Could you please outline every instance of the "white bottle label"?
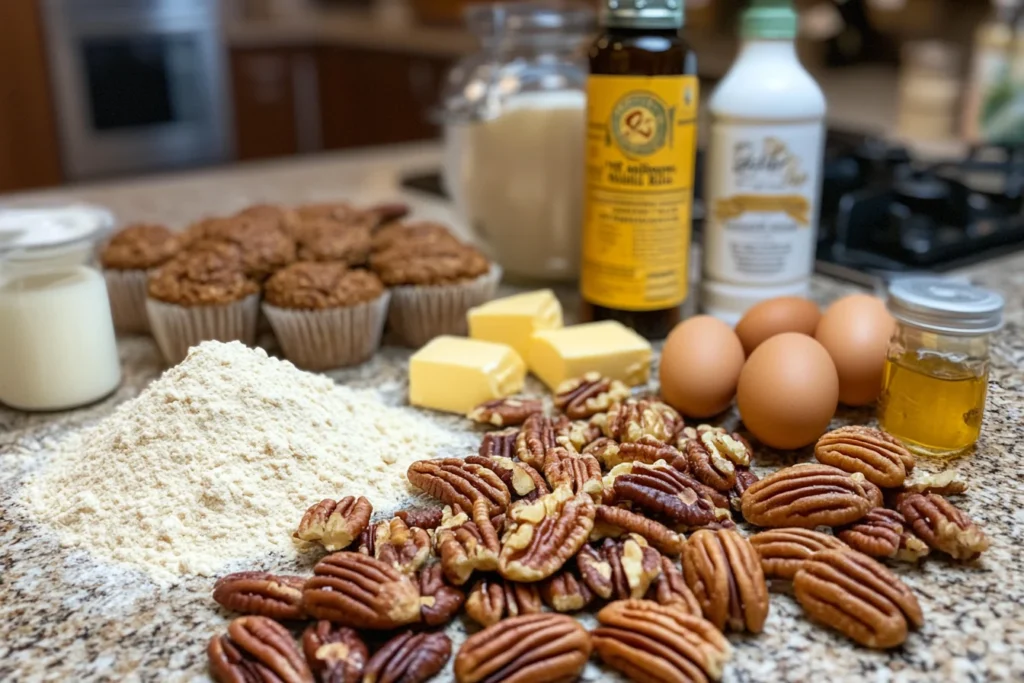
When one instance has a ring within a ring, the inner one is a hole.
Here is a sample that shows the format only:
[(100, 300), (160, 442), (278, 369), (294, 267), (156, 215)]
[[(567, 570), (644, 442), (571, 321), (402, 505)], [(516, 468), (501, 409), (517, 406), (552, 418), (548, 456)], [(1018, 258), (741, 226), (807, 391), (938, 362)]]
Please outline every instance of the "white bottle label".
[(704, 276), (715, 281), (743, 284), (781, 284), (807, 278), (812, 271), (816, 241), (824, 128), (820, 122), (789, 124), (740, 124), (716, 121), (712, 125), (705, 190), (706, 214), (704, 229)]

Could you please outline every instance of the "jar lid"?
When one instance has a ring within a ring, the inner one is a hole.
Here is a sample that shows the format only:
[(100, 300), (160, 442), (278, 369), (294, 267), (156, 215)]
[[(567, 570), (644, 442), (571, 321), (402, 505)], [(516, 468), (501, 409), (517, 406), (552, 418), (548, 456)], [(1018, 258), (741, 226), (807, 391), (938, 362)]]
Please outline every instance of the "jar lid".
[(0, 255), (8, 258), (31, 259), (37, 254), (51, 254), (67, 248), (97, 241), (114, 226), (114, 217), (108, 210), (94, 205), (76, 203), (63, 205), (26, 207), (10, 207), (0, 208)]
[(741, 21), (741, 36), (746, 39), (779, 40), (791, 40), (796, 37), (798, 30), (798, 16), (790, 0), (753, 0), (749, 8), (743, 13)]
[(995, 292), (963, 282), (937, 277), (908, 277), (893, 281), (889, 288), (888, 309), (896, 319), (919, 328), (940, 333), (961, 334), (985, 333), (996, 331), (1002, 326), (1004, 301), (1003, 297)]

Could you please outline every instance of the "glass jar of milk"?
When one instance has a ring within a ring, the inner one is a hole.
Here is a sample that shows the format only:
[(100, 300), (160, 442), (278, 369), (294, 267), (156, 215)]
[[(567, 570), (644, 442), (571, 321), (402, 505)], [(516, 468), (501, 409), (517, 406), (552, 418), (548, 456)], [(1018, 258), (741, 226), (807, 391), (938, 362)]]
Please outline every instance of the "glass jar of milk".
[(461, 217), (492, 258), (504, 267), (506, 275), (522, 280), (575, 280), (578, 275), (582, 202), (585, 129), (586, 46), (595, 28), (594, 11), (587, 5), (520, 3), (472, 5), (467, 9), (466, 22), (481, 44), (480, 50), (458, 62), (449, 75), (442, 98), (445, 114), (445, 148), (444, 183)]
[(121, 381), (121, 370), (104, 277), (90, 265), (96, 242), (114, 223), (109, 212), (90, 206), (74, 205), (62, 207), (23, 209), (0, 209), (0, 403), (20, 410), (62, 410), (91, 403), (113, 392)]

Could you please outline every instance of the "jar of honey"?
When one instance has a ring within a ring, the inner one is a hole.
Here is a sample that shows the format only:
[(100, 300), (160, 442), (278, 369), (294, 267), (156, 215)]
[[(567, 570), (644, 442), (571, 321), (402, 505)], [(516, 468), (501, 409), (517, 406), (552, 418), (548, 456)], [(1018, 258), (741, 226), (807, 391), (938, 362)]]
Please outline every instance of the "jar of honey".
[(894, 281), (889, 290), (888, 306), (897, 323), (888, 347), (884, 370), (882, 391), (878, 403), (879, 421), (882, 428), (899, 438), (914, 452), (925, 456), (950, 457), (970, 448), (979, 437), (987, 394), (990, 335), (1001, 327), (1004, 302), (1000, 294), (964, 283), (935, 277), (911, 277)]

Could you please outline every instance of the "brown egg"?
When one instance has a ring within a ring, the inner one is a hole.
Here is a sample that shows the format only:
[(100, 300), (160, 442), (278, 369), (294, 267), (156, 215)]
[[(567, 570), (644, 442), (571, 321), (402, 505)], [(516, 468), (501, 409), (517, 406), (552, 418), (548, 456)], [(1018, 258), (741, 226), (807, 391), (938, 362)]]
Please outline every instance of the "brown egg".
[(737, 392), (737, 404), (742, 420), (751, 433), (764, 444), (779, 449), (796, 449), (812, 443), (825, 432), (838, 404), (839, 380), (831, 359), (825, 348), (811, 337), (797, 333), (784, 333), (767, 339), (751, 354), (741, 372)]
[(726, 410), (733, 399), (744, 360), (743, 348), (735, 333), (727, 324), (711, 316), (699, 315), (680, 323), (671, 332), (664, 343), (660, 365), (661, 395), (664, 401), (685, 415), (700, 418), (712, 416)]
[(880, 392), (887, 347), (895, 326), (895, 322), (881, 299), (867, 295), (852, 295), (840, 299), (829, 306), (819, 322), (815, 337), (829, 352), (837, 369), (839, 380), (839, 399), (841, 403), (852, 406), (866, 405), (876, 400)]
[(813, 337), (821, 316), (818, 306), (813, 302), (800, 297), (788, 296), (770, 299), (760, 302), (749, 309), (736, 325), (735, 331), (743, 345), (745, 353), (748, 357), (757, 346), (770, 337), (786, 332), (796, 332)]

